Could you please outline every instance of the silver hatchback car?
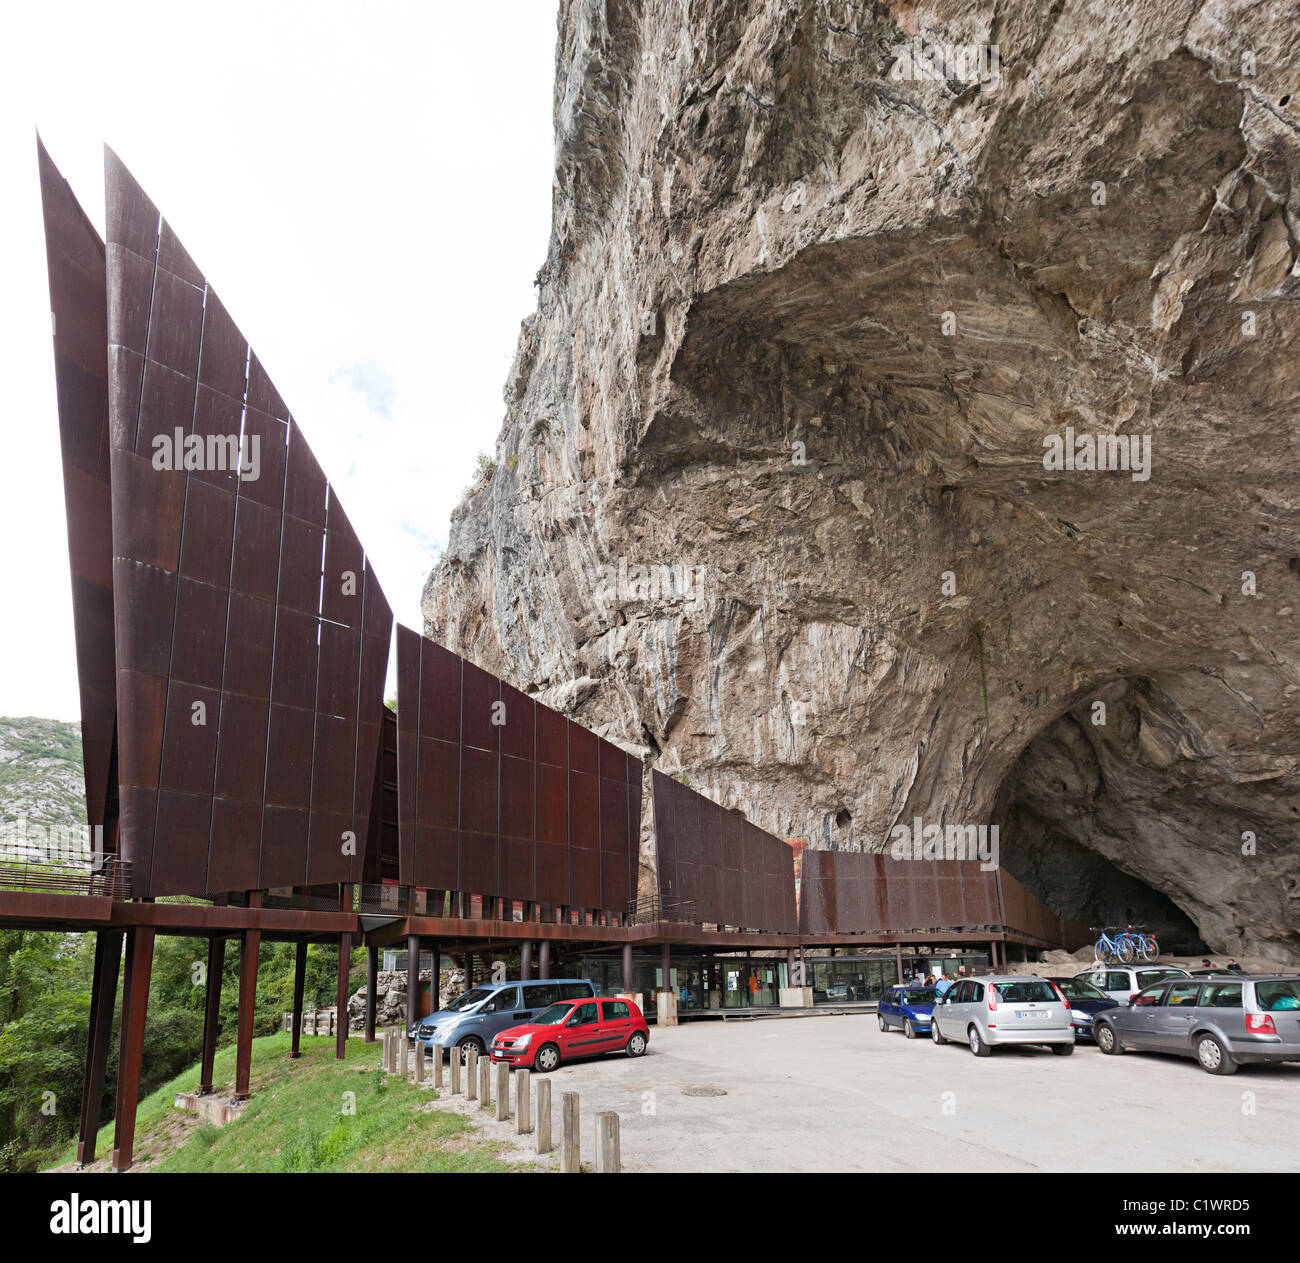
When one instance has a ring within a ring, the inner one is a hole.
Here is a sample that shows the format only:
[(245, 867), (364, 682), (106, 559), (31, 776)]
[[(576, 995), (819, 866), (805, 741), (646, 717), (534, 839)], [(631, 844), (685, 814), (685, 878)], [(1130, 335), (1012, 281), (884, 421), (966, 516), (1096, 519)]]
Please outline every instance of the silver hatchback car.
[(1049, 980), (1030, 977), (992, 976), (962, 980), (954, 984), (935, 1005), (931, 1017), (931, 1036), (934, 1043), (943, 1044), (953, 1040), (967, 1043), (976, 1056), (989, 1056), (995, 1046), (1006, 1044), (1047, 1045), (1054, 1054), (1067, 1055), (1073, 1053), (1076, 1034), (1066, 999)]
[(1112, 1056), (1128, 1050), (1167, 1052), (1195, 1058), (1208, 1073), (1232, 1074), (1241, 1063), (1300, 1061), (1300, 977), (1220, 975), (1216, 977), (1175, 979), (1150, 986), (1138, 994), (1128, 1006), (1105, 1011), (1095, 1019), (1094, 1037), (1101, 1052)]

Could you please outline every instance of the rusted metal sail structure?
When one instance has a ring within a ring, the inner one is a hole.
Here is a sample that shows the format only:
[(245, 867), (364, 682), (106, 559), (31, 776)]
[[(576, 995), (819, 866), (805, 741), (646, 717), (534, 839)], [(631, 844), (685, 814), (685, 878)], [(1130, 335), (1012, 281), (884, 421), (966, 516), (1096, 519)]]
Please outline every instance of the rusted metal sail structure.
[(666, 905), (694, 905), (693, 921), (778, 933), (797, 932), (793, 850), (787, 843), (748, 821), (741, 812), (727, 809), (661, 772), (650, 775), (660, 901)]
[(398, 713), (397, 727), (400, 870), (402, 884), (607, 912), (622, 918), (635, 891), (642, 785), (641, 763), (622, 749), (408, 628), (397, 626)]
[(88, 812), (95, 823), (120, 792), (116, 853), (131, 866), (134, 896), (202, 895), (360, 880), (371, 814), (392, 614), (360, 542), (294, 418), (218, 297), (149, 198), (111, 151), (106, 152), (107, 242), (102, 245), (43, 149), (41, 156), (85, 733)]

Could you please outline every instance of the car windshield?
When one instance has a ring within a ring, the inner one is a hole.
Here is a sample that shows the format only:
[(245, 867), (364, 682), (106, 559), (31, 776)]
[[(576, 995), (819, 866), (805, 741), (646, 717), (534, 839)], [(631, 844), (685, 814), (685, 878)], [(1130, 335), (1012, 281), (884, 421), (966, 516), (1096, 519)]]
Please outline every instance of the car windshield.
[(1058, 997), (1052, 985), (1046, 981), (1034, 979), (1025, 981), (995, 984), (995, 991), (1002, 1002), (1009, 1003), (1057, 1001)]
[(553, 1003), (532, 1019), (532, 1023), (547, 1025), (561, 1023), (573, 1008), (572, 1003)]
[(906, 1004), (933, 1004), (936, 1000), (937, 994), (934, 989), (921, 989), (907, 989), (901, 992), (899, 1002)]
[(1261, 1009), (1267, 1011), (1300, 1010), (1300, 980), (1286, 980), (1277, 982), (1256, 983), (1256, 998)]
[(1056, 984), (1068, 999), (1097, 1000), (1104, 1000), (1109, 999), (1100, 990), (1085, 980), (1076, 978), (1057, 980)]
[(445, 1007), (445, 1011), (456, 1012), (464, 1011), (484, 1001), (493, 993), (493, 989), (487, 988), (474, 988), (451, 1001)]

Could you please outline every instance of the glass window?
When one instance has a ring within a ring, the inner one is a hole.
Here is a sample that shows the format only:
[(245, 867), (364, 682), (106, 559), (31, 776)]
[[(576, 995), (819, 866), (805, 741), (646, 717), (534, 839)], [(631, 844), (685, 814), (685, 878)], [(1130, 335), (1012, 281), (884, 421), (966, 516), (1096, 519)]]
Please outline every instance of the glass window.
[(555, 1003), (561, 999), (559, 986), (547, 983), (527, 983), (523, 985), (524, 1005), (529, 1008), (544, 1008)]
[(519, 1008), (518, 995), (518, 987), (507, 987), (496, 993), (484, 1008), (484, 1013), (498, 1013)]
[(535, 1016), (533, 1022), (537, 1024), (551, 1025), (560, 1023), (571, 1012), (573, 1007), (571, 1001), (553, 1004)]
[(936, 1003), (937, 993), (934, 989), (908, 989), (896, 994), (893, 998), (896, 1003), (913, 1005), (930, 1004)]
[(446, 1007), (446, 1011), (456, 1012), (465, 1011), (485, 1001), (492, 993), (492, 988), (474, 988), (449, 1002)]
[(1181, 977), (1183, 974), (1166, 969), (1144, 969), (1136, 972), (1136, 984), (1139, 989), (1171, 977)]
[(597, 1006), (593, 1001), (578, 1006), (574, 1011), (572, 1016), (566, 1025), (575, 1026), (594, 1024), (598, 1022)]
[(1147, 1006), (1158, 1005), (1161, 1001), (1164, 989), (1161, 984), (1157, 984), (1138, 993), (1133, 999), (1133, 1005), (1138, 1006)]
[[(1113, 971), (1107, 974), (1106, 990), (1117, 991), (1128, 991), (1133, 988), (1128, 973)], [(1140, 982), (1139, 987), (1146, 985)]]
[(1200, 1003), (1209, 1007), (1242, 1008), (1242, 985), (1238, 983), (1214, 983), (1205, 986)]
[(971, 1002), (979, 1002), (983, 1000), (985, 989), (984, 984), (973, 982), (968, 984), (970, 988), (969, 998)]
[(999, 1000), (1008, 1004), (1036, 1002), (1049, 1002), (1057, 1000), (1056, 992), (1049, 982), (1037, 979), (1028, 979), (1022, 982), (1000, 983), (993, 988)]
[(1278, 982), (1262, 982), (1255, 984), (1256, 996), (1260, 1009), (1266, 1011), (1300, 1010), (1300, 980), (1290, 979)]
[(1195, 982), (1171, 985), (1165, 993), (1164, 1004), (1169, 1007), (1186, 1007), (1195, 1005), (1200, 991), (1200, 984)]
[(626, 1020), (631, 1018), (630, 1009), (627, 1003), (622, 1001), (609, 1001), (602, 1004), (605, 1020)]
[(1109, 999), (1101, 991), (1090, 982), (1083, 978), (1057, 979), (1057, 985), (1068, 1000), (1074, 999), (1096, 1001)]
[(589, 983), (576, 982), (560, 984), (561, 999), (582, 999), (592, 995), (592, 989)]

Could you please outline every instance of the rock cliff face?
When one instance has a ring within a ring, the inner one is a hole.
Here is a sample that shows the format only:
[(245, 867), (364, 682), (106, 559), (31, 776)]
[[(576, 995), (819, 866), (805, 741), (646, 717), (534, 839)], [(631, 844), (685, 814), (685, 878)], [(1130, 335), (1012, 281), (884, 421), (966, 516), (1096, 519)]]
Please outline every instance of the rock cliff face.
[(877, 3), (564, 0), (557, 52), (555, 218), (535, 315), (523, 325), (494, 466), (455, 513), (450, 548), (424, 591), (427, 632), (776, 831), (825, 847), (882, 850), (897, 822), (1000, 824), (1006, 865), (1068, 916), (1144, 916), (1193, 945), (1199, 935), (1217, 951), (1300, 956), (1300, 642), (1296, 333), (1300, 328), (1300, 72), (1292, 67), (1300, 4), (1223, 0)]

